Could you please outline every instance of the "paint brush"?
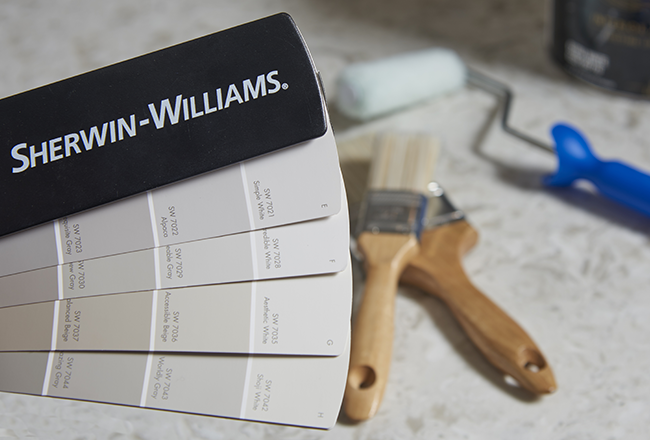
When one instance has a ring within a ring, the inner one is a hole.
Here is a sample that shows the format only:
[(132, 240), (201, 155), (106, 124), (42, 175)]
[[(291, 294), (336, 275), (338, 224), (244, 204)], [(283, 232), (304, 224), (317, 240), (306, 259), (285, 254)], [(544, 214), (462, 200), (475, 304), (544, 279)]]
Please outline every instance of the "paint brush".
[(395, 295), (402, 271), (419, 252), (419, 238), (427, 199), (424, 195), (435, 165), (439, 148), (438, 143), (429, 136), (392, 134), (380, 136), (374, 147), (367, 192), (360, 213), (357, 249), (364, 260), (366, 275), (365, 288), (352, 330), (351, 358), (343, 410), (352, 420), (364, 420), (373, 416), (379, 408), (388, 378), (392, 352)]
[(401, 281), (419, 288), (445, 302), (470, 338), (488, 360), (498, 369), (518, 382), (520, 386), (535, 394), (552, 393), (557, 387), (553, 374), (541, 351), (523, 329), (500, 308), (474, 286), (465, 274), (461, 260), (464, 254), (474, 246), (479, 234), (466, 220), (464, 214), (450, 203), (441, 187), (432, 182), (429, 187), (431, 193), (424, 229), (421, 235), (420, 251), (402, 274)]

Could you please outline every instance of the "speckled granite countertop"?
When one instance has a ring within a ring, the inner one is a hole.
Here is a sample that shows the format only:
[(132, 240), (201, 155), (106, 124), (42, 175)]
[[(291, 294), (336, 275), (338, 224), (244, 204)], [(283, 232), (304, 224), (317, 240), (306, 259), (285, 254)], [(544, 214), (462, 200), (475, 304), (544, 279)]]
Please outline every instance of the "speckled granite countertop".
[[(540, 176), (554, 169), (556, 159), (502, 132), (494, 120), (495, 99), (479, 90), (468, 88), (430, 103), (367, 125), (353, 125), (333, 112), (333, 123), (340, 145), (342, 163), (350, 185), (363, 185), (350, 171), (367, 159), (367, 151), (346, 149), (350, 140), (372, 129), (389, 127), (436, 133), (443, 139), (444, 151), (438, 170), (438, 178), (481, 236), (478, 246), (465, 258), (465, 268), (475, 284), (519, 322), (535, 340), (553, 367), (560, 390), (538, 400), (508, 385), (474, 347), (442, 303), (408, 287), (399, 289), (392, 373), (382, 407), (374, 419), (357, 425), (341, 421), (329, 432), (0, 393), (0, 438), (83, 439), (409, 439), (642, 439), (650, 430), (650, 270), (650, 221), (583, 188), (576, 190), (548, 190), (539, 185)], [(548, 129), (557, 121), (566, 121), (582, 128), (601, 157), (622, 159), (648, 171), (650, 167), (650, 103), (607, 94), (569, 78), (550, 62), (544, 49), (545, 3), (538, 0), (403, 0), (244, 0), (141, 1), (2, 1), (0, 5), (0, 93), (2, 97), (283, 10), (294, 16), (306, 39), (331, 97), (336, 74), (349, 62), (432, 46), (453, 47), (471, 65), (510, 85), (516, 93), (511, 123), (524, 132), (549, 141)], [(358, 274), (357, 289), (364, 279)]]

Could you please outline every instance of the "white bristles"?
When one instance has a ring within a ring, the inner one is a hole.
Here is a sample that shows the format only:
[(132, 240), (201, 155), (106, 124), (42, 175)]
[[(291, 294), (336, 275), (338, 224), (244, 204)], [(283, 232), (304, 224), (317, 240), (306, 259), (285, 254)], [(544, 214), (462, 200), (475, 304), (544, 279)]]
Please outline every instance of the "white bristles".
[(368, 188), (375, 190), (403, 190), (424, 193), (428, 185), (432, 181), (440, 149), (439, 141), (434, 137), (424, 134), (396, 133), (388, 133), (384, 135), (378, 136), (374, 148), (368, 183)]
[(352, 119), (367, 120), (455, 90), (463, 86), (466, 79), (466, 67), (458, 55), (452, 50), (436, 48), (396, 56), (375, 61), (354, 64), (344, 69), (338, 79), (336, 101), (339, 111)]

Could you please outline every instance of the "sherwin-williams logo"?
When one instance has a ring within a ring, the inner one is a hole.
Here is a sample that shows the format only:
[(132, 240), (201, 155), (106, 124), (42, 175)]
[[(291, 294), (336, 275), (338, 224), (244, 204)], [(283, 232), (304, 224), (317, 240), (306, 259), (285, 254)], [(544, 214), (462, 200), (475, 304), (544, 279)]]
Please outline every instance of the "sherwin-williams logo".
[(148, 104), (149, 115), (141, 120), (134, 114), (98, 125), (41, 142), (39, 147), (25, 143), (21, 143), (14, 146), (11, 151), (11, 157), (22, 164), (12, 168), (12, 174), (21, 173), (29, 169), (55, 162), (81, 153), (90, 151), (95, 147), (102, 147), (108, 142), (112, 144), (137, 135), (138, 128), (152, 124), (159, 130), (164, 128), (167, 123), (175, 125), (182, 121), (203, 117), (215, 112), (225, 110), (234, 104), (241, 104), (288, 89), (288, 83), (282, 83), (276, 79), (278, 71), (274, 70), (257, 76), (254, 80), (246, 79), (239, 83), (230, 84), (224, 92), (221, 87), (211, 91), (207, 91), (197, 96), (184, 97), (181, 93), (172, 100), (168, 98), (161, 101), (159, 107), (152, 103)]

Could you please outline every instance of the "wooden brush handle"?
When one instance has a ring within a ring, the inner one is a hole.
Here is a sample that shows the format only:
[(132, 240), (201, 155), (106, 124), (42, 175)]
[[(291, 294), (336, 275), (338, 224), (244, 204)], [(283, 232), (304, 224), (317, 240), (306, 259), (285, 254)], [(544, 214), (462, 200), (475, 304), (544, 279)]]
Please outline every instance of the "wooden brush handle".
[(419, 253), (419, 247), (416, 238), (412, 235), (384, 233), (374, 234), (365, 231), (359, 236), (357, 244), (365, 259), (366, 273), (366, 281), (363, 297), (357, 312), (352, 331), (350, 366), (345, 394), (344, 409), (349, 418), (359, 421), (371, 418), (379, 408), (387, 382), (391, 359), (394, 328), (394, 304), (399, 278), (407, 264)]
[(420, 254), (410, 262), (410, 266), (403, 272), (401, 280), (438, 297), (446, 303), (473, 342), (492, 364), (502, 371), (517, 380), (522, 387), (536, 394), (550, 393), (556, 389), (556, 383), (552, 372), (540, 350), (522, 328), (494, 303), (472, 285), (464, 272), (461, 261), (462, 257), (476, 242), (478, 234), (466, 221), (462, 220), (423, 232), (421, 237)]

